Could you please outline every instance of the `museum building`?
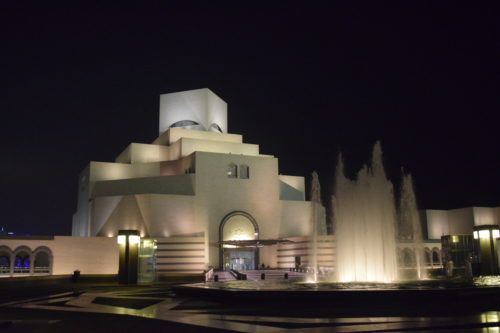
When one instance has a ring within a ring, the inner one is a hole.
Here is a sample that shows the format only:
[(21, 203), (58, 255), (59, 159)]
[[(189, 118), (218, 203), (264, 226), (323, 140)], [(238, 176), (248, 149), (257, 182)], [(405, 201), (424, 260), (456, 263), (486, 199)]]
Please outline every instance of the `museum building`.
[[(278, 158), (260, 153), (258, 144), (244, 143), (242, 135), (228, 133), (227, 104), (207, 88), (160, 95), (159, 136), (150, 144), (132, 143), (117, 156), (114, 162), (90, 162), (79, 175), (77, 210), (73, 217), (72, 236), (0, 236), (0, 276), (43, 275), (67, 275), (78, 269), (82, 274), (113, 275), (119, 271), (119, 250), (130, 241), (136, 244), (139, 258), (138, 269), (140, 280), (147, 281), (163, 274), (180, 273), (201, 273), (210, 268), (243, 270), (266, 266), (284, 269), (309, 266), (312, 248), (316, 249), (318, 266), (327, 269), (335, 268), (335, 235), (326, 235), (325, 210), (320, 204), (306, 200), (304, 177), (279, 174)], [(487, 255), (493, 256), (498, 269), (497, 240), (499, 236), (500, 208), (471, 207), (453, 210), (422, 210), (421, 215), (424, 244), (400, 240), (397, 245), (399, 267), (411, 269), (416, 265), (417, 247), (423, 247), (426, 267), (439, 268), (453, 260), (463, 266), (467, 256), (474, 251), (474, 241), (488, 227), (491, 246)], [(313, 229), (320, 235), (312, 247)], [(442, 243), (446, 251), (442, 254)]]
[[(326, 236), (325, 213), (322, 206), (305, 200), (305, 178), (279, 174), (278, 160), (275, 156), (261, 154), (257, 144), (244, 143), (242, 135), (228, 133), (227, 104), (209, 89), (194, 90), (160, 95), (159, 137), (150, 144), (132, 143), (111, 162), (92, 162), (79, 174), (77, 210), (73, 217), (72, 238), (77, 239), (93, 239), (107, 243), (111, 237), (115, 243), (120, 230), (137, 230), (140, 237), (140, 268), (158, 273), (181, 272), (201, 272), (209, 267), (243, 269), (265, 266), (286, 268), (307, 264), (308, 240), (313, 228), (317, 229), (323, 244), (322, 263), (326, 266), (333, 265), (332, 236)], [(54, 259), (54, 270), (58, 256), (46, 250), (48, 256)], [(86, 269), (73, 265), (67, 270), (79, 269), (83, 274)], [(17, 250), (11, 247), (15, 263)], [(25, 249), (23, 256), (34, 256)], [(25, 239), (23, 245), (37, 241)], [(96, 250), (89, 243), (88, 252)], [(56, 243), (60, 236), (51, 240)], [(51, 247), (42, 242), (40, 246)], [(86, 248), (84, 240), (81, 247)]]
[[(211, 267), (255, 267), (262, 263), (276, 267), (276, 245), (288, 237), (307, 236), (311, 234), (311, 202), (305, 201), (304, 177), (279, 175), (278, 158), (260, 153), (258, 145), (243, 142), (242, 135), (228, 133), (227, 104), (208, 88), (160, 95), (159, 137), (151, 144), (132, 143), (117, 156), (114, 163), (92, 162), (80, 175), (78, 207), (73, 222), (73, 236), (116, 237), (119, 230), (138, 230), (141, 238), (154, 238), (157, 249), (156, 265), (159, 272), (182, 271), (199, 271)], [(317, 215), (321, 231), (325, 233), (324, 209)], [(238, 241), (246, 241), (245, 247), (239, 246)]]

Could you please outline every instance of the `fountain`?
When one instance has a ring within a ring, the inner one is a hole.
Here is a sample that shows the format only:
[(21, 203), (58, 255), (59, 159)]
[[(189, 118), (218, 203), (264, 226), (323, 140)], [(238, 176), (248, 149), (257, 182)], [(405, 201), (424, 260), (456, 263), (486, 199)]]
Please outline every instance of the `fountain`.
[(319, 214), (318, 210), (321, 206), (320, 184), (318, 175), (316, 171), (312, 172), (311, 193), (311, 211), (310, 215), (311, 231), (311, 250), (309, 256), (309, 264), (312, 268), (311, 282), (317, 282), (318, 278), (318, 271), (317, 248), (317, 242), (318, 234), (321, 232), (318, 227), (318, 218)]
[(334, 219), (336, 232), (337, 256), (337, 282), (352, 282), (356, 281), (371, 282), (391, 282), (398, 279), (398, 271), (396, 251), (396, 214), (393, 188), (392, 184), (386, 177), (382, 161), (381, 145), (378, 141), (374, 146), (370, 168), (365, 165), (358, 173), (356, 180), (349, 180), (344, 174), (343, 161), (340, 155), (336, 172), (336, 181), (333, 199)]
[[(313, 172), (311, 187), (311, 250), (308, 264), (314, 273), (309, 281), (271, 280), (209, 282), (187, 285), (173, 286), (175, 294), (193, 297), (205, 297), (219, 301), (236, 302), (255, 302), (261, 307), (263, 303), (275, 308), (278, 304), (306, 304), (310, 307), (351, 307), (357, 311), (362, 307), (369, 309), (386, 308), (391, 305), (396, 309), (408, 307), (412, 311), (418, 310), (421, 306), (442, 308), (442, 304), (459, 309), (474, 307), (481, 309), (497, 305), (496, 299), (500, 296), (500, 289), (494, 281), (492, 286), (484, 279), (477, 284), (467, 281), (448, 279), (424, 280), (425, 276), (422, 233), (411, 176), (403, 174), (397, 210), (393, 185), (387, 178), (383, 166), (381, 145), (378, 141), (374, 146), (370, 165), (362, 167), (354, 181), (345, 176), (342, 158), (340, 155), (336, 172), (336, 182), (332, 201), (334, 213), (336, 244), (336, 280), (332, 282), (318, 281), (317, 239), (324, 231), (320, 229), (317, 222), (320, 203), (320, 188), (317, 174)], [(397, 253), (397, 241), (418, 250), (415, 263), (420, 280), (400, 281)]]
[(403, 243), (413, 246), (415, 254), (415, 265), (418, 279), (423, 279), (427, 278), (427, 271), (425, 267), (423, 238), (422, 229), (413, 187), (413, 183), (411, 175), (405, 175), (403, 172), (402, 179), (398, 215), (398, 240)]

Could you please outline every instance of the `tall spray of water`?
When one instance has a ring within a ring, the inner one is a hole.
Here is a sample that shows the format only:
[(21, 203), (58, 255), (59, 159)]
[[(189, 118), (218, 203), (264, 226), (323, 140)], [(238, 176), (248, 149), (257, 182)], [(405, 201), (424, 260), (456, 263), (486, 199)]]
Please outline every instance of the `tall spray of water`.
[(382, 153), (381, 146), (378, 141), (373, 148), (371, 166), (365, 166), (359, 171), (355, 180), (350, 180), (345, 176), (342, 157), (339, 157), (336, 173), (334, 195), (332, 199), (336, 238), (337, 280), (341, 282), (361, 281), (388, 282), (396, 280), (398, 276), (398, 271), (396, 251), (396, 213), (393, 186), (391, 182), (387, 179), (382, 161)]
[(311, 209), (310, 213), (311, 233), (311, 246), (309, 256), (309, 263), (313, 269), (313, 273), (312, 278), (313, 282), (317, 282), (318, 267), (317, 252), (317, 248), (318, 234), (323, 232), (318, 225), (318, 218), (320, 218), (320, 212), (317, 212), (321, 206), (321, 192), (318, 174), (315, 170), (312, 174), (311, 189)]
[(419, 216), (416, 199), (414, 191), (412, 178), (410, 174), (405, 175), (403, 172), (402, 177), (398, 215), (398, 241), (413, 248), (415, 255), (414, 262), (418, 278), (422, 279), (427, 277), (427, 271), (425, 267), (424, 250), (422, 229)]

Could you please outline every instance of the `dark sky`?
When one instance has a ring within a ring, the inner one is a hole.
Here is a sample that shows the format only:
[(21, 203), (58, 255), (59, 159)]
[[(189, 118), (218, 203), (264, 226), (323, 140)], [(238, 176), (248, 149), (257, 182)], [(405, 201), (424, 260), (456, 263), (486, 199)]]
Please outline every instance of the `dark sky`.
[(159, 8), (0, 8), (1, 82), (0, 108), (2, 112), (1, 225), (20, 233), (43, 234), (70, 234), (72, 215), (76, 209), (77, 176), (90, 160), (111, 162), (131, 142), (151, 143), (158, 134), (158, 96), (162, 93), (208, 87), (228, 103), (230, 132), (243, 134), (246, 142), (260, 144), (262, 152), (280, 157), (280, 173), (307, 176), (315, 169), (319, 172), (325, 199), (331, 192), (337, 153), (342, 150), (351, 177), (369, 158), (373, 144), (381, 139), (388, 174), (397, 186), (401, 166), (413, 175), (420, 208), (454, 208), (473, 205), (500, 206), (500, 89), (500, 15), (495, 7), (459, 7), (456, 2), (416, 2), (418, 6), (402, 8), (400, 2), (377, 2), (375, 6), (327, 7), (279, 6), (233, 7)]

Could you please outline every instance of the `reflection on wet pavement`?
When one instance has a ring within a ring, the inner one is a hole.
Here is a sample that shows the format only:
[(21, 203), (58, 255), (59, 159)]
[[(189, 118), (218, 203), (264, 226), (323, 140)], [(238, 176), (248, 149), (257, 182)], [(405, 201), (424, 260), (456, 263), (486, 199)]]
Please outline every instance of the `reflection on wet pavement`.
[[(436, 317), (437, 316), (399, 316), (395, 317), (387, 316), (359, 317), (325, 316), (325, 311), (319, 312), (317, 317), (273, 316), (261, 309), (262, 305), (255, 304), (253, 308), (246, 303), (244, 311), (234, 312), (234, 305), (225, 305), (207, 301), (175, 297), (168, 288), (144, 288), (113, 290), (93, 290), (82, 293), (67, 293), (8, 303), (0, 306), (31, 309), (48, 309), (62, 311), (69, 311), (116, 314), (158, 319), (166, 321), (225, 330), (244, 332), (277, 332), (291, 330), (300, 330), (300, 332), (401, 332), (408, 331), (415, 332), (430, 331), (447, 332), (500, 332), (500, 312), (496, 311), (483, 312), (478, 314)], [(23, 325), (30, 325), (29, 319), (17, 323), (19, 327)], [(50, 324), (50, 321), (39, 321), (39, 324)]]

